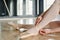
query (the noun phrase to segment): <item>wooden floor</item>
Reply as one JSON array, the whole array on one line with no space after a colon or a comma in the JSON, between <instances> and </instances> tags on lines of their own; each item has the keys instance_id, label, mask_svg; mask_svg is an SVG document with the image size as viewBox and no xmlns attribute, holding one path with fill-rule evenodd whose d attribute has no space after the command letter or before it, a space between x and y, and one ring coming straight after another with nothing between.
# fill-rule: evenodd
<instances>
[{"instance_id":1,"label":"wooden floor","mask_svg":"<svg viewBox=\"0 0 60 40\"><path fill-rule=\"evenodd\" d=\"M20 38L21 36L20 35L21 33L18 30L1 30L0 35L1 35L0 40L60 40L60 33L48 34L49 35L41 36L41 35L32 36L27 38L22 39ZM5 27L7 27L7 25L5 27L2 27L6 29ZM6 24L6 23L5 23ZM27 26L27 25L26 25ZM8 28L7 28L8 29Z\"/></svg>"},{"instance_id":2,"label":"wooden floor","mask_svg":"<svg viewBox=\"0 0 60 40\"><path fill-rule=\"evenodd\" d=\"M18 34L19 36L18 31L2 31L1 34L1 39L0 40L18 40Z\"/></svg>"},{"instance_id":3,"label":"wooden floor","mask_svg":"<svg viewBox=\"0 0 60 40\"><path fill-rule=\"evenodd\" d=\"M28 38L21 39L19 38L20 36L19 37L20 33L19 32L15 30L16 31L10 31L12 30L8 31L7 30L5 31L0 32L3 33L1 35L1 39L0 40L60 40L60 33L50 34L43 36L40 35L28 37Z\"/></svg>"}]
</instances>

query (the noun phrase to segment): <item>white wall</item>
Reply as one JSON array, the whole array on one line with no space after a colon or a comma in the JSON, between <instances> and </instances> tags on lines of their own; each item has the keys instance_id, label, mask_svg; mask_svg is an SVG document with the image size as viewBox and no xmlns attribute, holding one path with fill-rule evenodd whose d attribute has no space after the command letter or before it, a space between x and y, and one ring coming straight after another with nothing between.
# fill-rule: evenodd
<instances>
[{"instance_id":1,"label":"white wall","mask_svg":"<svg viewBox=\"0 0 60 40\"><path fill-rule=\"evenodd\" d=\"M33 2L35 1L31 0L25 0L26 2L25 6L27 7L25 7L23 6L23 2L25 1L22 0L17 0L17 15L20 16L24 16L22 17L27 16L29 15L34 16L33 13ZM31 17L31 19L22 19L17 21L17 23L22 24L33 24L33 20L34 21ZM26 11L26 13L23 12ZM25 10L23 9L26 8Z\"/></svg>"},{"instance_id":2,"label":"white wall","mask_svg":"<svg viewBox=\"0 0 60 40\"><path fill-rule=\"evenodd\" d=\"M44 11L45 11L53 4L55 0L44 0Z\"/></svg>"},{"instance_id":3,"label":"white wall","mask_svg":"<svg viewBox=\"0 0 60 40\"><path fill-rule=\"evenodd\" d=\"M33 15L33 1L31 0L26 0L26 15Z\"/></svg>"},{"instance_id":4,"label":"white wall","mask_svg":"<svg viewBox=\"0 0 60 40\"><path fill-rule=\"evenodd\" d=\"M17 15L19 16L23 15L23 0L17 0Z\"/></svg>"}]
</instances>

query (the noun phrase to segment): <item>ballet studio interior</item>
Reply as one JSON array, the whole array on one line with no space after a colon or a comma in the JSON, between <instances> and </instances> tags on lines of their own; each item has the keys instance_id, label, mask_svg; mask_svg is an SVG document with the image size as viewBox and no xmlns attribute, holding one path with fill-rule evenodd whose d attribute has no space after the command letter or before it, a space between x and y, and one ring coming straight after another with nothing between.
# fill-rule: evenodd
<instances>
[{"instance_id":1,"label":"ballet studio interior","mask_svg":"<svg viewBox=\"0 0 60 40\"><path fill-rule=\"evenodd\" d=\"M60 0L0 0L0 40L60 40Z\"/></svg>"}]
</instances>

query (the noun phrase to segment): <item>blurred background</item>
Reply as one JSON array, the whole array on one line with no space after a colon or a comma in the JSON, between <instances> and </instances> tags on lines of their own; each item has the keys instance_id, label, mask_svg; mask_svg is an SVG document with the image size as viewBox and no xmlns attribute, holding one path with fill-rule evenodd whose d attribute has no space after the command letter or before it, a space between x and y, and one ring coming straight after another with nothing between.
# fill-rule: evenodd
<instances>
[{"instance_id":1,"label":"blurred background","mask_svg":"<svg viewBox=\"0 0 60 40\"><path fill-rule=\"evenodd\" d=\"M13 30L14 28L11 27L10 25L8 25L9 23L22 24L24 28L26 26L26 27L29 27L30 26L30 27L33 27L35 23L35 20L42 12L45 12L54 3L55 0L0 0L0 34L1 36L0 36L0 40L19 40L19 37L18 37L19 35L18 35L19 32L18 32L17 31L15 32L15 31L2 31L2 30ZM46 40L53 40L53 39L46 39ZM42 40L43 40L43 37ZM25 25L25 24L27 24ZM31 25L33 25L31 26ZM21 25L20 25L21 26ZM45 39L44 39L45 40Z\"/></svg>"},{"instance_id":2,"label":"blurred background","mask_svg":"<svg viewBox=\"0 0 60 40\"><path fill-rule=\"evenodd\" d=\"M30 18L28 19L23 19L19 20L22 21L18 23L25 24L33 24L34 22L33 18L35 18L41 14L41 13L45 11L52 5L55 0L0 0L0 17L4 18L8 17L9 18L17 18L15 17L24 18ZM4 1L5 1L5 2L4 3ZM7 6L7 7L6 8L6 6ZM7 11L7 9L8 9L8 10Z\"/></svg>"}]
</instances>

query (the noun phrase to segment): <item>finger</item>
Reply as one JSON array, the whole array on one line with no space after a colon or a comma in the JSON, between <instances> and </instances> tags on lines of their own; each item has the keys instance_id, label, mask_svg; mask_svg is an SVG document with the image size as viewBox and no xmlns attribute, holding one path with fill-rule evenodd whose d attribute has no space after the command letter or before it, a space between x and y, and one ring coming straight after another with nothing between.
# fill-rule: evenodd
<instances>
[{"instance_id":1,"label":"finger","mask_svg":"<svg viewBox=\"0 0 60 40\"><path fill-rule=\"evenodd\" d=\"M37 24L37 22L35 22L35 27Z\"/></svg>"},{"instance_id":2,"label":"finger","mask_svg":"<svg viewBox=\"0 0 60 40\"><path fill-rule=\"evenodd\" d=\"M39 19L36 23L36 25L40 23L40 21Z\"/></svg>"},{"instance_id":3,"label":"finger","mask_svg":"<svg viewBox=\"0 0 60 40\"><path fill-rule=\"evenodd\" d=\"M46 34L44 30L42 28L39 32L39 34L44 35Z\"/></svg>"},{"instance_id":4,"label":"finger","mask_svg":"<svg viewBox=\"0 0 60 40\"><path fill-rule=\"evenodd\" d=\"M39 34L41 35L45 35L45 32L41 31Z\"/></svg>"},{"instance_id":5,"label":"finger","mask_svg":"<svg viewBox=\"0 0 60 40\"><path fill-rule=\"evenodd\" d=\"M39 18L37 18L35 24L36 25L40 23L41 19Z\"/></svg>"},{"instance_id":6,"label":"finger","mask_svg":"<svg viewBox=\"0 0 60 40\"><path fill-rule=\"evenodd\" d=\"M35 25L37 25L39 20L37 19L35 23Z\"/></svg>"},{"instance_id":7,"label":"finger","mask_svg":"<svg viewBox=\"0 0 60 40\"><path fill-rule=\"evenodd\" d=\"M35 22L35 26L37 23L38 17Z\"/></svg>"}]
</instances>

